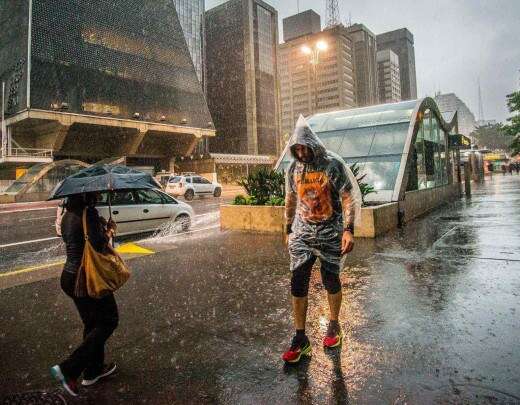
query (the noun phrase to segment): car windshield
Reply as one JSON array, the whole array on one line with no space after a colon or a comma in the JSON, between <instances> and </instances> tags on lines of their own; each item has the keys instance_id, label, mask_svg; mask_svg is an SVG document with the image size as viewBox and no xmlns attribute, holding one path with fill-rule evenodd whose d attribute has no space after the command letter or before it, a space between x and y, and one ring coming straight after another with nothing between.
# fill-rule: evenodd
<instances>
[{"instance_id":1,"label":"car windshield","mask_svg":"<svg viewBox=\"0 0 520 405\"><path fill-rule=\"evenodd\" d=\"M182 178L183 177L177 176L174 177L170 179L170 183L177 183L181 182Z\"/></svg>"}]
</instances>

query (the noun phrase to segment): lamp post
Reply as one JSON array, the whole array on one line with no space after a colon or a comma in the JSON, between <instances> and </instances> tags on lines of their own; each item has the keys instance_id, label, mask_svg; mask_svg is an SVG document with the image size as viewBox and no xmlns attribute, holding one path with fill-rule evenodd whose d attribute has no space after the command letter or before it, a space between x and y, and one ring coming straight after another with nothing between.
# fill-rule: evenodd
<instances>
[{"instance_id":1,"label":"lamp post","mask_svg":"<svg viewBox=\"0 0 520 405\"><path fill-rule=\"evenodd\" d=\"M318 95L317 72L320 61L319 57L321 52L328 50L328 45L325 41L321 40L315 43L312 47L307 45L302 45L302 52L305 54L310 56L310 63L312 67L313 73L313 86L314 94L313 113L316 113L318 108Z\"/></svg>"}]
</instances>

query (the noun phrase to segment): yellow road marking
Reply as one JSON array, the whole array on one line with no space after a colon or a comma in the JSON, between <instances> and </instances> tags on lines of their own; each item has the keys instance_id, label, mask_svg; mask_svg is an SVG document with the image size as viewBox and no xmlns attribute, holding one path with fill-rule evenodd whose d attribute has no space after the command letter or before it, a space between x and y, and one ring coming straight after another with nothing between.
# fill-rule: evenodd
<instances>
[{"instance_id":1,"label":"yellow road marking","mask_svg":"<svg viewBox=\"0 0 520 405\"><path fill-rule=\"evenodd\" d=\"M46 268L54 267L55 266L62 265L66 262L65 261L61 261L59 262L49 263L44 265L34 266L14 271L0 274L0 278L29 272Z\"/></svg>"},{"instance_id":2,"label":"yellow road marking","mask_svg":"<svg viewBox=\"0 0 520 405\"><path fill-rule=\"evenodd\" d=\"M123 254L154 254L155 252L151 250L142 247L134 243L128 243L121 245L115 249L118 253Z\"/></svg>"}]
</instances>

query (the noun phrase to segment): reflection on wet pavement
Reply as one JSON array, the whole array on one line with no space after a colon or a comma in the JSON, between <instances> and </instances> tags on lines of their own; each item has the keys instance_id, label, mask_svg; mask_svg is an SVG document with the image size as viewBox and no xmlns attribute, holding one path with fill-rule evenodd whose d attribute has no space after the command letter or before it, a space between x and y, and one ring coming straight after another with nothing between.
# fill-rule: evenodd
<instances>
[{"instance_id":1,"label":"reflection on wet pavement","mask_svg":"<svg viewBox=\"0 0 520 405\"><path fill-rule=\"evenodd\" d=\"M122 370L117 377L81 394L83 403L220 403L224 404L421 403L520 403L520 344L518 339L520 303L520 177L497 177L477 187L471 200L462 200L438 210L400 230L376 240L359 240L340 278L345 292L341 318L346 337L342 350L325 352L320 344L327 324L328 306L319 275L313 273L307 330L313 346L313 358L295 367L284 367L279 358L292 334L287 253L279 236L213 231L197 239L186 238L176 241L175 248L133 261L133 278L118 294L121 317L120 327L110 342L110 351ZM3 383L0 393L53 388L45 368L69 350L80 338L79 321L69 301L60 293L57 279L0 291L0 345L4 366L0 372Z\"/></svg>"}]
</instances>

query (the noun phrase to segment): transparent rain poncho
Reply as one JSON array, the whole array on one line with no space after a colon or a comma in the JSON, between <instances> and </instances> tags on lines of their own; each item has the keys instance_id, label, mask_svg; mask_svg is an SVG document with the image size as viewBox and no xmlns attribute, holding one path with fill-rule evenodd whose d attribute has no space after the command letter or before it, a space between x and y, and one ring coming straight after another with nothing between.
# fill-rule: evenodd
<instances>
[{"instance_id":1,"label":"transparent rain poncho","mask_svg":"<svg viewBox=\"0 0 520 405\"><path fill-rule=\"evenodd\" d=\"M286 214L287 226L291 231L289 238L289 249L292 271L315 256L322 261L337 265L332 267L340 271L341 253L341 241L344 229L360 220L362 198L358 183L352 172L343 159L333 152L326 150L323 144L301 115L289 143L290 152L294 160L287 170L286 177ZM312 158L308 163L298 159L294 152L295 145L304 145L312 150Z\"/></svg>"}]
</instances>

